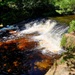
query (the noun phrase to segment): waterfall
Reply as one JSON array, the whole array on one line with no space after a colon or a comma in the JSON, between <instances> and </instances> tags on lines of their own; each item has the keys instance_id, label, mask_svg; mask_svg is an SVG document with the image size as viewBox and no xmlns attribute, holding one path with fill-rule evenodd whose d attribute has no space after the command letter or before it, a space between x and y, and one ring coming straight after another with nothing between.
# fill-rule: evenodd
<instances>
[{"instance_id":1,"label":"waterfall","mask_svg":"<svg viewBox=\"0 0 75 75\"><path fill-rule=\"evenodd\" d=\"M36 20L28 23L24 25L23 30L19 32L18 36L22 36L26 34L29 34L36 33L37 31L38 35L34 35L30 38L32 39L33 39L33 40L38 42L38 47L37 45L36 49L39 50L44 54L54 53L55 54L60 54L64 51L61 47L60 44L62 36L62 34L64 34L68 29L69 28L65 25L61 25L55 21L54 20L50 20L42 19L40 21Z\"/></svg>"}]
</instances>

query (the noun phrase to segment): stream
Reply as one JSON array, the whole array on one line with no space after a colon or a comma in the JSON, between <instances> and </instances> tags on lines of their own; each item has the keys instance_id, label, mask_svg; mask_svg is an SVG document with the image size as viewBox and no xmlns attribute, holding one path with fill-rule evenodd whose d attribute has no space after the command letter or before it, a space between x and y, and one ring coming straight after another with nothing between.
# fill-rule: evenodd
<instances>
[{"instance_id":1,"label":"stream","mask_svg":"<svg viewBox=\"0 0 75 75\"><path fill-rule=\"evenodd\" d=\"M2 75L6 75L10 74L15 75L44 75L49 69L53 64L54 61L59 58L62 52L65 52L65 50L60 46L62 35L67 32L67 31L69 27L65 24L61 24L57 22L54 20L52 20L44 18L39 18L37 19L29 20L21 22L17 24L15 24L11 26L7 25L7 27L0 29L0 74Z\"/></svg>"}]
</instances>

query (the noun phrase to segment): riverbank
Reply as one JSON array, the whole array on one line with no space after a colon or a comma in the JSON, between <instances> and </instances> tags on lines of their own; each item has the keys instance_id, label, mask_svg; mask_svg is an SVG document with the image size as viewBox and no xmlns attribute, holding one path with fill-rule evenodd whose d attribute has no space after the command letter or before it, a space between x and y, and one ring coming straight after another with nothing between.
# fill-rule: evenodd
<instances>
[{"instance_id":1,"label":"riverbank","mask_svg":"<svg viewBox=\"0 0 75 75\"><path fill-rule=\"evenodd\" d=\"M64 63L60 63L60 59L56 61L55 61L54 65L48 71L45 75L69 75L69 70L65 61ZM59 63L60 63L60 64Z\"/></svg>"}]
</instances>

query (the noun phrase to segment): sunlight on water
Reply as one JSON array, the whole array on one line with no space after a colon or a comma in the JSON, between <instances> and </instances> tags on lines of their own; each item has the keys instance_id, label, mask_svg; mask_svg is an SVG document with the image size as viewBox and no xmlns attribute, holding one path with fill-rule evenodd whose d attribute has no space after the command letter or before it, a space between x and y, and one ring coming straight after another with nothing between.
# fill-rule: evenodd
<instances>
[{"instance_id":1,"label":"sunlight on water","mask_svg":"<svg viewBox=\"0 0 75 75\"><path fill-rule=\"evenodd\" d=\"M35 35L31 37L33 40L38 42L39 44L37 47L37 49L41 50L42 53L45 54L53 53L60 54L64 51L61 47L60 45L62 34L66 32L68 28L67 26L58 24L57 22L50 20L44 20L44 23L43 20L40 21L42 22L37 23L39 22L35 21L34 21L31 26L31 23L25 24L26 29L22 30L18 35L19 36L27 34L31 34L36 32L40 34L36 35Z\"/></svg>"}]
</instances>

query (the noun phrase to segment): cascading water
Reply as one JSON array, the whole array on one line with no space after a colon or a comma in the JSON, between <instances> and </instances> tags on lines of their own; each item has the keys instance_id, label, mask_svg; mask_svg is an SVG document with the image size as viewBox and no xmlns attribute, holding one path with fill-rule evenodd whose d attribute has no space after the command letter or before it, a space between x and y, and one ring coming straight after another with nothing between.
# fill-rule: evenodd
<instances>
[{"instance_id":1,"label":"cascading water","mask_svg":"<svg viewBox=\"0 0 75 75\"><path fill-rule=\"evenodd\" d=\"M62 34L64 34L68 29L69 28L65 25L61 25L57 23L57 22L52 20L48 20L42 19L43 20L39 21L38 20L25 24L25 27L23 27L27 29L23 29L23 30L19 32L18 36L22 36L26 34L32 34L36 33L34 34L38 33L38 35L34 35L31 37L29 38L33 39L33 40L38 42L39 44L37 48L36 46L36 49L41 50L42 53L44 54L48 54L52 53L56 54L60 54L64 51L61 47L60 44L62 36Z\"/></svg>"},{"instance_id":2,"label":"cascading water","mask_svg":"<svg viewBox=\"0 0 75 75\"><path fill-rule=\"evenodd\" d=\"M64 51L61 47L60 44L62 36L62 34L64 34L68 29L69 28L65 25L61 25L55 21L54 20L42 19L38 19L27 23L24 21L18 24L16 24L17 27L15 29L15 25L7 27L1 29L0 32L1 33L0 36L0 57L1 55L0 62L1 60L0 64L1 64L0 70L0 74L3 73L2 75L5 75L11 73L9 74L13 74L17 75L19 74L28 75L44 75L52 65L55 59L59 58L60 54ZM14 29L16 30L13 30Z\"/></svg>"}]
</instances>

